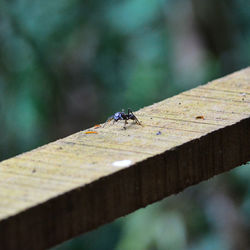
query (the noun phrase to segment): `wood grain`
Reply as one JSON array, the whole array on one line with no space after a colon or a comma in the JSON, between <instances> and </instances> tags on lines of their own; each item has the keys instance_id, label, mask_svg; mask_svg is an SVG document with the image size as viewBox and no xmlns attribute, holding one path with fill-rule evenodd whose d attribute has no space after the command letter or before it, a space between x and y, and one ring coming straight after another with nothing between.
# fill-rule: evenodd
<instances>
[{"instance_id":1,"label":"wood grain","mask_svg":"<svg viewBox=\"0 0 250 250\"><path fill-rule=\"evenodd\" d=\"M93 229L174 193L179 192L189 186L200 182L220 173L225 172L250 160L250 67L235 73L139 110L135 114L142 123L142 127L130 122L125 131L122 123L108 124L104 127L85 130L0 163L0 249L44 249L69 239L79 234ZM98 133L85 133L92 130ZM127 166L119 166L126 163L130 164Z\"/></svg>"}]
</instances>

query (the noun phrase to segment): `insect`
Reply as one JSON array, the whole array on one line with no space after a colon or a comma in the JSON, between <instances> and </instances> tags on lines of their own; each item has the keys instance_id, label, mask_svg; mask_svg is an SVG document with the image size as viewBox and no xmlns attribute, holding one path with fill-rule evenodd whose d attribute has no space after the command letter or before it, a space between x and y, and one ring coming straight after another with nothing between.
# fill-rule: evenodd
<instances>
[{"instance_id":1,"label":"insect","mask_svg":"<svg viewBox=\"0 0 250 250\"><path fill-rule=\"evenodd\" d=\"M109 122L113 120L113 124L114 123L120 120L124 120L124 127L122 128L126 129L126 127L125 127L128 122L126 121L131 120L135 121L136 124L141 125L140 121L137 118L133 113L131 109L128 109L128 113L126 114L124 111L120 112L116 112L115 114L108 118L104 125L105 126L107 122Z\"/></svg>"}]
</instances>

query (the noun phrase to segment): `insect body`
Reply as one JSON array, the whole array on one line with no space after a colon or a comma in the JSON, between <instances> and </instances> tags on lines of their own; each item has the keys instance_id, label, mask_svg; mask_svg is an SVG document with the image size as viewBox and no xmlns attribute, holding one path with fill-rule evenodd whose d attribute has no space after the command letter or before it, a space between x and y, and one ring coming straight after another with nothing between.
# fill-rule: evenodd
<instances>
[{"instance_id":1,"label":"insect body","mask_svg":"<svg viewBox=\"0 0 250 250\"><path fill-rule=\"evenodd\" d=\"M120 120L124 120L124 129L127 127L125 127L128 122L126 121L130 120L134 120L136 124L141 125L141 124L137 118L133 113L131 109L128 109L128 113L127 114L123 111L121 112L117 112L113 115L107 119L106 123L104 125L108 122L113 120L113 123L118 121Z\"/></svg>"}]
</instances>

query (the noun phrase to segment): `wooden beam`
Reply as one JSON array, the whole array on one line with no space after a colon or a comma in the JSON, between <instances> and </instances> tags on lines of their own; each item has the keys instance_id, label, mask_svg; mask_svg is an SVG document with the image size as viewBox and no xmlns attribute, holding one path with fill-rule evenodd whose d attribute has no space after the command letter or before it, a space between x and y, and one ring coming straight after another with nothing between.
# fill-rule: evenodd
<instances>
[{"instance_id":1,"label":"wooden beam","mask_svg":"<svg viewBox=\"0 0 250 250\"><path fill-rule=\"evenodd\" d=\"M104 127L85 130L0 163L0 249L45 249L69 239L81 233L88 231L172 194L179 192L189 186L200 182L220 173L225 172L250 160L250 67L245 69L142 109L135 113L138 119L142 122L142 126L129 123L125 131L122 123L108 124Z\"/></svg>"}]
</instances>

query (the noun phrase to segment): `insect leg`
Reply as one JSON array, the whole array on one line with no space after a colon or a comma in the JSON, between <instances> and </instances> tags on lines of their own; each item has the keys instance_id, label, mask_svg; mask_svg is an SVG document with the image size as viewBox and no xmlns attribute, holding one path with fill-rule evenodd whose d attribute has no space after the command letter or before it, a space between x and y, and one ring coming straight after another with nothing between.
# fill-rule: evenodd
<instances>
[{"instance_id":1,"label":"insect leg","mask_svg":"<svg viewBox=\"0 0 250 250\"><path fill-rule=\"evenodd\" d=\"M123 128L126 129L126 124L128 124L127 120L124 120L124 124Z\"/></svg>"},{"instance_id":2,"label":"insect leg","mask_svg":"<svg viewBox=\"0 0 250 250\"><path fill-rule=\"evenodd\" d=\"M135 124L141 125L140 121L139 121L135 115L133 113L131 109L128 109L128 117L131 117L129 118L133 120L137 123Z\"/></svg>"}]
</instances>

